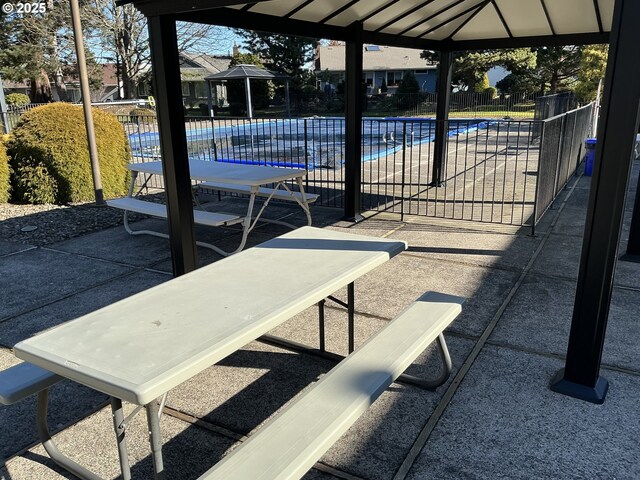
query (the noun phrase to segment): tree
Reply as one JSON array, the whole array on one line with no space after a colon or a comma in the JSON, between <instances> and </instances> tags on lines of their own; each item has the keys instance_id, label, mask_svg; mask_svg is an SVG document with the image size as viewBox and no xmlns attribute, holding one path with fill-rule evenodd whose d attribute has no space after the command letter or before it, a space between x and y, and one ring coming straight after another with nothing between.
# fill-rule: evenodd
<instances>
[{"instance_id":1,"label":"tree","mask_svg":"<svg viewBox=\"0 0 640 480\"><path fill-rule=\"evenodd\" d=\"M416 94L420 92L420 87L418 82L415 76L412 72L406 72L403 77L397 89L396 94Z\"/></svg>"},{"instance_id":2,"label":"tree","mask_svg":"<svg viewBox=\"0 0 640 480\"><path fill-rule=\"evenodd\" d=\"M536 55L530 49L524 48L517 49L493 50L482 50L470 52L454 52L452 83L461 89L469 91L484 91L485 87L487 71L496 66L501 66L513 72L531 69L535 66ZM438 61L438 53L430 51L423 51L421 57L433 63Z\"/></svg>"},{"instance_id":3,"label":"tree","mask_svg":"<svg viewBox=\"0 0 640 480\"><path fill-rule=\"evenodd\" d=\"M559 91L572 89L575 85L576 77L580 70L580 63L582 46L559 46L555 47L540 47L531 50L536 51L537 59L535 70L531 73L540 86L540 92L545 93L548 86L549 94L554 94Z\"/></svg>"},{"instance_id":4,"label":"tree","mask_svg":"<svg viewBox=\"0 0 640 480\"><path fill-rule=\"evenodd\" d=\"M560 91L573 90L576 84L576 80L581 68L580 63L583 47L575 46L560 46L558 47L543 47L530 49L535 55L535 68L513 70L509 76L499 83L498 87L503 91L520 92L524 91L554 94Z\"/></svg>"},{"instance_id":5,"label":"tree","mask_svg":"<svg viewBox=\"0 0 640 480\"><path fill-rule=\"evenodd\" d=\"M595 100L599 83L604 78L608 55L608 45L590 45L583 48L581 53L580 68L577 78L577 84L575 90L576 95L582 99L589 101Z\"/></svg>"},{"instance_id":6,"label":"tree","mask_svg":"<svg viewBox=\"0 0 640 480\"><path fill-rule=\"evenodd\" d=\"M291 89L296 92L301 92L304 86L314 80L310 71L304 66L314 59L314 48L318 41L317 39L274 34L245 30L235 29L236 34L243 38L243 45L250 53L258 55L268 68L289 75L291 79Z\"/></svg>"},{"instance_id":7,"label":"tree","mask_svg":"<svg viewBox=\"0 0 640 480\"><path fill-rule=\"evenodd\" d=\"M137 87L143 80L150 67L150 56L146 17L139 12L132 4L127 4L121 7L116 6L115 0L93 0L92 5L92 15L91 24L95 34L94 41L102 50L105 54L119 65L125 98L135 98ZM207 52L213 50L214 46L229 37L229 31L221 27L191 23L177 22L178 47L180 51Z\"/></svg>"},{"instance_id":8,"label":"tree","mask_svg":"<svg viewBox=\"0 0 640 480\"><path fill-rule=\"evenodd\" d=\"M64 77L66 72L76 64L68 1L47 0L45 4L45 12L19 13L14 12L3 17L0 57L0 67L4 76L8 79L19 82L29 79L31 86L31 100L40 103L55 100L67 100L68 96ZM81 2L81 16L86 20L86 2ZM51 89L50 79L53 79L55 88ZM103 77L100 71L99 80Z\"/></svg>"},{"instance_id":9,"label":"tree","mask_svg":"<svg viewBox=\"0 0 640 480\"><path fill-rule=\"evenodd\" d=\"M496 86L499 91L503 93L530 93L538 90L539 86L530 75L521 73L517 74L515 73L511 73L496 83Z\"/></svg>"}]
</instances>

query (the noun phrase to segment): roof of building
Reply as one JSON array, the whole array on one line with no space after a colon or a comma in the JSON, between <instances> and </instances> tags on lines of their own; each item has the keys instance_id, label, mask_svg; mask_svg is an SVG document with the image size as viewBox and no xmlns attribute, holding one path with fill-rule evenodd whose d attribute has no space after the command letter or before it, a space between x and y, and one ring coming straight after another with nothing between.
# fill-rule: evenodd
<instances>
[{"instance_id":1,"label":"roof of building","mask_svg":"<svg viewBox=\"0 0 640 480\"><path fill-rule=\"evenodd\" d=\"M371 45L365 45L363 51L363 71L386 70L398 70L435 69L436 65L428 62L424 59L420 58L421 50L407 48ZM316 70L345 71L345 45L333 43L329 45L319 45L316 50Z\"/></svg>"},{"instance_id":2,"label":"roof of building","mask_svg":"<svg viewBox=\"0 0 640 480\"><path fill-rule=\"evenodd\" d=\"M241 78L258 79L263 79L267 80L272 79L284 79L289 77L285 74L272 71L250 64L241 64L232 67L225 71L210 75L204 78L208 80L241 79Z\"/></svg>"},{"instance_id":3,"label":"roof of building","mask_svg":"<svg viewBox=\"0 0 640 480\"><path fill-rule=\"evenodd\" d=\"M203 81L206 76L224 71L228 69L232 58L231 56L215 56L198 53L180 52L181 69L181 77L183 81Z\"/></svg>"}]
</instances>

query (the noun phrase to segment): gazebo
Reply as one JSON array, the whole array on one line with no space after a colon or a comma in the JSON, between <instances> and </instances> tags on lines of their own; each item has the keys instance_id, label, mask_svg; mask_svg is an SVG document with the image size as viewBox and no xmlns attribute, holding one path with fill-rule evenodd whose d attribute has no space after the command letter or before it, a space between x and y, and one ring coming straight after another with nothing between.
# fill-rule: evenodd
<instances>
[{"instance_id":1,"label":"gazebo","mask_svg":"<svg viewBox=\"0 0 640 480\"><path fill-rule=\"evenodd\" d=\"M207 76L203 79L207 82L207 90L209 111L211 116L213 116L213 108L211 92L211 86L212 82L239 79L244 80L247 110L247 117L252 119L253 115L250 79L266 80L283 80L285 83L285 100L287 117L290 117L289 88L289 78L287 75L275 72L249 64L240 64L221 72Z\"/></svg>"},{"instance_id":2,"label":"gazebo","mask_svg":"<svg viewBox=\"0 0 640 480\"><path fill-rule=\"evenodd\" d=\"M182 107L176 27L176 21L212 24L285 34L335 39L346 42L346 92L345 217L356 222L361 218L361 176L362 65L363 43L369 43L440 51L437 115L433 180L440 182L445 155L453 51L581 44L609 43L610 47L596 153L573 317L565 368L552 380L551 389L596 403L604 402L608 384L599 374L620 235L625 196L630 175L631 157L639 121L640 91L640 56L638 28L640 24L640 2L633 0L340 0L330 2L319 0L186 0L182 2L167 0L120 0L119 4L132 3L148 17L153 73L168 207L174 275L180 275L197 268L186 135ZM636 209L629 249L640 254L640 209Z\"/></svg>"}]
</instances>

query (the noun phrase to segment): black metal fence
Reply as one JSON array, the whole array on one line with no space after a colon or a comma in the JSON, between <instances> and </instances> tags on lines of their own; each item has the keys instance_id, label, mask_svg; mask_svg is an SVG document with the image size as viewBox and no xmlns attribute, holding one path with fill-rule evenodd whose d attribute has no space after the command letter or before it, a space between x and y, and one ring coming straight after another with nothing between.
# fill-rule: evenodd
<instances>
[{"instance_id":1,"label":"black metal fence","mask_svg":"<svg viewBox=\"0 0 640 480\"><path fill-rule=\"evenodd\" d=\"M584 107L550 118L542 122L538 179L535 223L540 220L555 198L575 172L584 155L584 140L590 136L592 126L594 106L590 104Z\"/></svg>"},{"instance_id":2,"label":"black metal fence","mask_svg":"<svg viewBox=\"0 0 640 480\"><path fill-rule=\"evenodd\" d=\"M458 118L449 122L446 160L443 165L444 184L432 185L436 120L422 117L364 118L362 126L362 206L369 211L424 216L534 227L574 172L582 156L582 146L591 126L592 105L541 121L530 120ZM201 116L187 118L185 122L190 159L303 168L307 170L306 189L320 195L317 205L344 208L345 121L343 117L272 118L255 119ZM155 115L118 115L129 138L133 163L160 159L159 135ZM146 186L163 188L161 179L154 179Z\"/></svg>"},{"instance_id":3,"label":"black metal fence","mask_svg":"<svg viewBox=\"0 0 640 480\"><path fill-rule=\"evenodd\" d=\"M564 92L564 93L535 97L535 110L534 119L540 121L565 113L578 107L578 100L572 92Z\"/></svg>"},{"instance_id":4,"label":"black metal fence","mask_svg":"<svg viewBox=\"0 0 640 480\"><path fill-rule=\"evenodd\" d=\"M508 117L533 119L536 99L536 94L498 94L494 92L456 92L451 94L450 111L452 116L467 118L501 118ZM435 115L437 98L435 93L422 92L413 94L383 93L363 96L362 106L365 116L405 116L409 117ZM317 92L304 94L291 94L289 113L298 118L315 115L324 116L336 116L344 114L344 94ZM288 113L283 97L271 98L253 95L253 116L266 118L283 117ZM215 107L215 116L240 116L246 113L245 103L234 103L226 108ZM203 116L202 107L208 107L204 103L191 107L187 112L196 116Z\"/></svg>"},{"instance_id":5,"label":"black metal fence","mask_svg":"<svg viewBox=\"0 0 640 480\"><path fill-rule=\"evenodd\" d=\"M364 118L362 126L362 206L369 211L517 225L534 226L573 173L582 155L581 145L591 125L591 105L541 122L525 120L461 119L449 121L447 160L443 166L444 184L431 186L434 159L433 152L436 121L425 118ZM300 168L307 169L306 185L307 191L321 195L316 204L340 208L344 207L344 182L345 132L344 117L319 117L295 119L188 118L186 125L189 155L191 159ZM159 140L155 118L122 116L121 120L129 135L133 161L147 161L160 159ZM542 138L536 138L535 131L543 132ZM162 187L160 182L149 186Z\"/></svg>"}]
</instances>

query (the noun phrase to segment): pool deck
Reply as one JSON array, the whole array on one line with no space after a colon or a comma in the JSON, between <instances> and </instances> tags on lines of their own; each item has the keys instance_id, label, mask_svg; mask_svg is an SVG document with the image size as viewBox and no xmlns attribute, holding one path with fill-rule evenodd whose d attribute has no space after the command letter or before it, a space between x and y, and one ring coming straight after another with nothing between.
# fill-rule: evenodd
<instances>
[{"instance_id":1,"label":"pool deck","mask_svg":"<svg viewBox=\"0 0 640 480\"><path fill-rule=\"evenodd\" d=\"M427 289L468 297L461 316L447 329L454 370L451 380L433 393L395 383L304 478L311 479L421 479L640 478L640 416L637 411L640 386L640 264L618 262L602 370L611 385L605 404L595 405L552 393L547 387L552 376L563 364L571 318L590 178L574 178L539 225L536 238L529 235L530 229L406 216L404 223L382 214L353 225L340 220L340 210L313 207L314 224L327 228L404 240L410 248L356 283L356 340L359 344ZM0 307L0 369L17 363L10 349L20 340L170 279L170 258L167 240L147 236L129 237L121 226L42 247L0 240L0 285L4 299ZM330 362L253 342L218 365L213 366L171 392L162 422L165 462L169 479L194 479L332 366ZM118 463L106 396L69 382L53 387L50 421L61 449L105 478L118 478ZM0 472L2 480L72 479L54 466L36 440L33 399L0 410L0 457L7 460ZM150 479L151 465L144 419L140 415L131 423L128 438L134 478ZM276 334L311 343L317 340L315 309L309 309L277 329ZM345 352L345 309L332 307L327 310L328 349ZM198 238L224 247L237 241L238 230L198 228ZM624 253L640 164L635 160L620 249ZM411 373L428 374L438 369L437 353L430 348L411 368ZM252 246L282 233L286 230L272 225L258 228L250 238ZM279 205L273 207L271 214L303 225L304 219L296 209ZM202 265L221 259L210 250L199 249ZM224 199L226 210L245 208L237 199ZM141 220L154 228L163 228L163 221Z\"/></svg>"}]
</instances>

